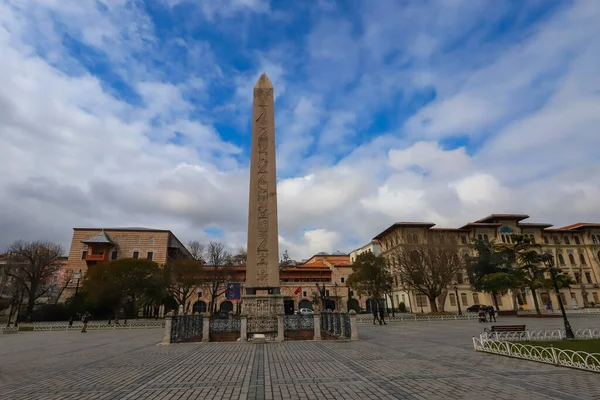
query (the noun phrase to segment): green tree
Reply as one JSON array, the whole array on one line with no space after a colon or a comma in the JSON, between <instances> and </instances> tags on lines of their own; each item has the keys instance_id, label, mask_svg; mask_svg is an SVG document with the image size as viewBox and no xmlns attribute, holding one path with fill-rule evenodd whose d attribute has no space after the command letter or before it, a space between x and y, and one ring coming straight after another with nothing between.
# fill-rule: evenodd
<instances>
[{"instance_id":1,"label":"green tree","mask_svg":"<svg viewBox=\"0 0 600 400\"><path fill-rule=\"evenodd\" d=\"M523 274L521 270L513 268L507 260L507 254L504 249L498 249L493 242L487 242L481 239L475 239L471 245L476 254L467 261L467 271L469 278L471 284L475 290L490 293L492 296L495 308L498 309L497 295L502 292L520 287L523 283Z\"/></svg>"},{"instance_id":2,"label":"green tree","mask_svg":"<svg viewBox=\"0 0 600 400\"><path fill-rule=\"evenodd\" d=\"M388 270L385 260L383 256L376 256L371 252L366 252L357 256L352 266L352 272L346 281L346 285L355 291L359 295L365 295L373 299L378 302L380 302L384 294L390 291L392 286L392 277Z\"/></svg>"},{"instance_id":3,"label":"green tree","mask_svg":"<svg viewBox=\"0 0 600 400\"><path fill-rule=\"evenodd\" d=\"M155 278L160 275L160 270L158 264L148 259L121 259L117 260L98 264L89 268L82 285L82 293L89 302L97 306L103 305L108 306L113 310L113 314L116 322L118 322L119 310L136 297L144 297L144 293L156 284Z\"/></svg>"}]
</instances>

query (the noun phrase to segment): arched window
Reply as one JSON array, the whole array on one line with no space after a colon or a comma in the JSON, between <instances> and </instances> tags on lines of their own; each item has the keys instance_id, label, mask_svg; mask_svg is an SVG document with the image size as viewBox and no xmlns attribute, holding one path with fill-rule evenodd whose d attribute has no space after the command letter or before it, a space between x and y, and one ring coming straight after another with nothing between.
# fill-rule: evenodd
<instances>
[{"instance_id":1,"label":"arched window","mask_svg":"<svg viewBox=\"0 0 600 400\"><path fill-rule=\"evenodd\" d=\"M564 258L562 254L558 254L558 258L559 262L561 265L565 265L565 261Z\"/></svg>"},{"instance_id":2,"label":"arched window","mask_svg":"<svg viewBox=\"0 0 600 400\"><path fill-rule=\"evenodd\" d=\"M565 244L569 245L570 243L570 242L569 238L565 236L564 239Z\"/></svg>"},{"instance_id":3,"label":"arched window","mask_svg":"<svg viewBox=\"0 0 600 400\"><path fill-rule=\"evenodd\" d=\"M154 245L154 238L152 237L150 238L149 239L149 243L150 245Z\"/></svg>"},{"instance_id":4,"label":"arched window","mask_svg":"<svg viewBox=\"0 0 600 400\"><path fill-rule=\"evenodd\" d=\"M482 234L478 234L478 238L479 240L483 240L483 238Z\"/></svg>"},{"instance_id":5,"label":"arched window","mask_svg":"<svg viewBox=\"0 0 600 400\"><path fill-rule=\"evenodd\" d=\"M574 254L569 254L569 259L571 264L574 265L575 263L575 259L573 255Z\"/></svg>"},{"instance_id":6,"label":"arched window","mask_svg":"<svg viewBox=\"0 0 600 400\"><path fill-rule=\"evenodd\" d=\"M415 244L418 244L419 243L417 234L413 234L413 240Z\"/></svg>"},{"instance_id":7,"label":"arched window","mask_svg":"<svg viewBox=\"0 0 600 400\"><path fill-rule=\"evenodd\" d=\"M135 243L139 245L140 243L140 237L136 237L135 242Z\"/></svg>"},{"instance_id":8,"label":"arched window","mask_svg":"<svg viewBox=\"0 0 600 400\"><path fill-rule=\"evenodd\" d=\"M489 243L489 238L487 234L484 234L483 237L484 237L484 241L487 243Z\"/></svg>"},{"instance_id":9,"label":"arched window","mask_svg":"<svg viewBox=\"0 0 600 400\"><path fill-rule=\"evenodd\" d=\"M203 301L196 301L193 305L192 312L195 313L203 313L207 312L207 304Z\"/></svg>"},{"instance_id":10,"label":"arched window","mask_svg":"<svg viewBox=\"0 0 600 400\"><path fill-rule=\"evenodd\" d=\"M586 260L585 259L584 254L580 253L579 255L580 261L580 263L585 265L586 264Z\"/></svg>"}]
</instances>

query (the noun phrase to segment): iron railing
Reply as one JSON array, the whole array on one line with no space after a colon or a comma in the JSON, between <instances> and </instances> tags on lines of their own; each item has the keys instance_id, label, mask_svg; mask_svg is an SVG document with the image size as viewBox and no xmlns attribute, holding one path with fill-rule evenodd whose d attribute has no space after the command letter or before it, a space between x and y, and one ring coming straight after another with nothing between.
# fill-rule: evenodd
<instances>
[{"instance_id":1,"label":"iron railing","mask_svg":"<svg viewBox=\"0 0 600 400\"><path fill-rule=\"evenodd\" d=\"M314 319L313 315L284 315L284 331L293 331L310 330L314 330Z\"/></svg>"},{"instance_id":2,"label":"iron railing","mask_svg":"<svg viewBox=\"0 0 600 400\"><path fill-rule=\"evenodd\" d=\"M209 329L210 332L241 332L241 320L239 316L232 316L229 318L218 318L212 317L210 318Z\"/></svg>"},{"instance_id":3,"label":"iron railing","mask_svg":"<svg viewBox=\"0 0 600 400\"><path fill-rule=\"evenodd\" d=\"M181 315L181 316L172 316L171 335L171 343L187 341L201 338L203 329L203 315Z\"/></svg>"}]
</instances>

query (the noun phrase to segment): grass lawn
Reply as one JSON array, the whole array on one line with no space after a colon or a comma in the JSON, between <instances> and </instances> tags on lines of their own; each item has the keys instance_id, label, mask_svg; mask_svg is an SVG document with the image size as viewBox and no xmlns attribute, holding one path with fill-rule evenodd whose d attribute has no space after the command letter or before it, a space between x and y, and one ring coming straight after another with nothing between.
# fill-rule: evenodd
<instances>
[{"instance_id":1,"label":"grass lawn","mask_svg":"<svg viewBox=\"0 0 600 400\"><path fill-rule=\"evenodd\" d=\"M547 347L554 346L555 348L571 350L578 351L584 351L588 353L600 353L600 339L591 339L589 340L569 340L534 342L518 342L518 343L536 346Z\"/></svg>"}]
</instances>

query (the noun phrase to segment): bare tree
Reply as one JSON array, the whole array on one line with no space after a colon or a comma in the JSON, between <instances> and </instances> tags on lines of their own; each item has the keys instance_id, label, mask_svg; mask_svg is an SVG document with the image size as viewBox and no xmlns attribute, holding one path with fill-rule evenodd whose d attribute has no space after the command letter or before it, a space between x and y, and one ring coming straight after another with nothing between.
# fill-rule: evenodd
<instances>
[{"instance_id":1,"label":"bare tree","mask_svg":"<svg viewBox=\"0 0 600 400\"><path fill-rule=\"evenodd\" d=\"M196 260L204 261L205 246L197 241L193 240L188 242L188 249L193 258Z\"/></svg>"},{"instance_id":2,"label":"bare tree","mask_svg":"<svg viewBox=\"0 0 600 400\"><path fill-rule=\"evenodd\" d=\"M62 282L57 282L54 286L57 290L57 292L54 300L54 304L58 304L59 301L62 295L67 287L71 282L74 275L73 271L68 270L70 271L66 271Z\"/></svg>"},{"instance_id":3,"label":"bare tree","mask_svg":"<svg viewBox=\"0 0 600 400\"><path fill-rule=\"evenodd\" d=\"M7 251L8 255L7 267L5 269L5 274L13 278L23 291L22 295L27 295L26 319L30 322L36 300L48 292L52 286L50 282L51 277L61 268L60 259L64 252L62 246L51 242L43 241L17 241L10 245Z\"/></svg>"},{"instance_id":4,"label":"bare tree","mask_svg":"<svg viewBox=\"0 0 600 400\"><path fill-rule=\"evenodd\" d=\"M191 305L191 297L197 287L203 283L203 263L196 259L181 258L167 263L164 271L168 274L167 279L168 284L167 289L170 295L173 296L179 305L183 307L184 314L187 314Z\"/></svg>"},{"instance_id":5,"label":"bare tree","mask_svg":"<svg viewBox=\"0 0 600 400\"><path fill-rule=\"evenodd\" d=\"M204 284L210 296L210 310L211 314L216 313L217 300L219 296L225 293L227 289L226 284L234 278L234 270L231 264L231 254L227 251L222 243L212 241L207 246L205 254L206 264L203 271L203 278Z\"/></svg>"},{"instance_id":6,"label":"bare tree","mask_svg":"<svg viewBox=\"0 0 600 400\"><path fill-rule=\"evenodd\" d=\"M465 266L465 260L458 247L452 244L425 244L419 245L402 246L395 254L395 260L397 264L397 273L403 283L418 294L424 295L428 298L432 312L438 312L438 305L435 301L439 298L442 312L446 295L450 286Z\"/></svg>"},{"instance_id":7,"label":"bare tree","mask_svg":"<svg viewBox=\"0 0 600 400\"><path fill-rule=\"evenodd\" d=\"M232 255L230 260L230 264L236 266L245 266L247 261L247 252L245 248L241 246L237 248L236 255Z\"/></svg>"}]
</instances>

